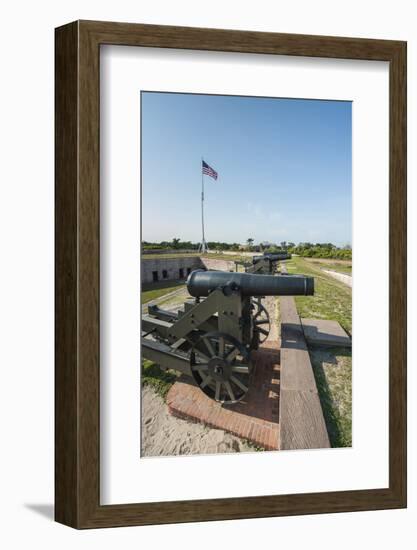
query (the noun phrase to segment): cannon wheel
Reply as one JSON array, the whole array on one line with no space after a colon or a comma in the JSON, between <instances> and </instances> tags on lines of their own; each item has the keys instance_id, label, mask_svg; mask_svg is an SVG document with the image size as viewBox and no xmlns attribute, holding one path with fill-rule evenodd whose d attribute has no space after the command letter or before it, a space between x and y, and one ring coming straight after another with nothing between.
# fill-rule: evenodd
<instances>
[{"instance_id":1,"label":"cannon wheel","mask_svg":"<svg viewBox=\"0 0 417 550\"><path fill-rule=\"evenodd\" d=\"M190 363L192 375L202 391L208 396L218 402L226 404L233 404L243 399L249 388L249 379L251 367L249 354L245 346L229 335L221 332L211 332L202 335L194 346L190 356Z\"/></svg>"},{"instance_id":2,"label":"cannon wheel","mask_svg":"<svg viewBox=\"0 0 417 550\"><path fill-rule=\"evenodd\" d=\"M261 345L268 337L270 332L270 318L268 312L264 306L263 306L259 300L254 304L257 311L253 317L254 326L254 330L258 333L258 341Z\"/></svg>"}]
</instances>

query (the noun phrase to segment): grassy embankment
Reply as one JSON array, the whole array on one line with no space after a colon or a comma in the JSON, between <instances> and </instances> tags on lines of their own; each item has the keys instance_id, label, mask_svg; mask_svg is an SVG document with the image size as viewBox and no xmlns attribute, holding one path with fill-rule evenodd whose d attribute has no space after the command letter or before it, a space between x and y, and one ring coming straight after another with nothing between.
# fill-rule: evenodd
<instances>
[{"instance_id":1,"label":"grassy embankment","mask_svg":"<svg viewBox=\"0 0 417 550\"><path fill-rule=\"evenodd\" d=\"M142 304L144 304L157 299L184 286L185 282L168 281L166 282L154 283L151 285L145 286L142 288L141 297Z\"/></svg>"},{"instance_id":2,"label":"grassy embankment","mask_svg":"<svg viewBox=\"0 0 417 550\"><path fill-rule=\"evenodd\" d=\"M250 261L252 259L248 256L245 256L239 253L233 254L215 253L215 252L204 254L200 254L197 250L193 253L185 253L178 250L178 253L144 254L140 257L145 261L148 259L170 259L184 257L189 257L198 256L203 258L220 259L234 261L238 261L242 260L246 261Z\"/></svg>"},{"instance_id":3,"label":"grassy embankment","mask_svg":"<svg viewBox=\"0 0 417 550\"><path fill-rule=\"evenodd\" d=\"M351 260L342 260L322 259L304 258L305 261L312 264L317 267L324 269L332 270L340 273L344 273L350 275L352 274L352 264Z\"/></svg>"},{"instance_id":4,"label":"grassy embankment","mask_svg":"<svg viewBox=\"0 0 417 550\"><path fill-rule=\"evenodd\" d=\"M338 348L312 347L309 351L327 427L332 447L348 447L352 445L352 371L351 348ZM337 320L350 335L352 328L352 295L349 287L322 272L319 266L300 257L294 257L287 263L288 273L298 273L315 276L315 297L296 297L296 304L299 315L304 318L320 318Z\"/></svg>"}]
</instances>

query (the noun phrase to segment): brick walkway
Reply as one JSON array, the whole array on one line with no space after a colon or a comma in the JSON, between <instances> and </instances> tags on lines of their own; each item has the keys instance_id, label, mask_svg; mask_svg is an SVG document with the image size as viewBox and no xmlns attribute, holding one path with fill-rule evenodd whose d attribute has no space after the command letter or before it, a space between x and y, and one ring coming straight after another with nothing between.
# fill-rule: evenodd
<instances>
[{"instance_id":1,"label":"brick walkway","mask_svg":"<svg viewBox=\"0 0 417 550\"><path fill-rule=\"evenodd\" d=\"M248 440L254 444L268 450L279 450L279 404L280 382L280 360L279 341L268 341L253 355L254 367L250 387L245 399L234 405L222 405L209 398L200 390L191 377L183 375L171 388L167 396L167 402L170 413L184 419L203 423L210 427L221 429Z\"/></svg>"}]
</instances>

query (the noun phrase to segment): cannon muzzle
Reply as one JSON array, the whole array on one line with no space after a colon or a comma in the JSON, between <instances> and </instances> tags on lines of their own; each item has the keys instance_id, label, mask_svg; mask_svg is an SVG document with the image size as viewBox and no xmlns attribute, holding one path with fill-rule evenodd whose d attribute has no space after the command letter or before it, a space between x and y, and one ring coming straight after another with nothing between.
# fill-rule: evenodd
<instances>
[{"instance_id":1,"label":"cannon muzzle","mask_svg":"<svg viewBox=\"0 0 417 550\"><path fill-rule=\"evenodd\" d=\"M314 295L314 278L301 275L286 275L274 276L232 272L210 271L197 271L192 271L187 280L187 288L191 296L196 297L204 297L214 290L221 288L231 290L239 291L242 296L251 296L255 297L266 296L279 296Z\"/></svg>"}]
</instances>

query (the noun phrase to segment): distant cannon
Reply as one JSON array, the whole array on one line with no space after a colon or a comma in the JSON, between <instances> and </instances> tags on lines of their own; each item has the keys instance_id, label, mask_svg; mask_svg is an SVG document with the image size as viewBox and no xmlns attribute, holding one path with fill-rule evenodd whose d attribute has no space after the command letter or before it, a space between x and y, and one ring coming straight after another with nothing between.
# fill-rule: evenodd
<instances>
[{"instance_id":1,"label":"distant cannon","mask_svg":"<svg viewBox=\"0 0 417 550\"><path fill-rule=\"evenodd\" d=\"M246 273L273 273L277 271L277 262L291 259L291 254L284 252L278 252L276 253L264 253L263 255L259 255L253 256L252 261L252 265L246 267Z\"/></svg>"},{"instance_id":2,"label":"distant cannon","mask_svg":"<svg viewBox=\"0 0 417 550\"><path fill-rule=\"evenodd\" d=\"M142 356L158 364L163 368L173 369L192 376L203 392L211 398L223 403L233 404L243 399L249 388L252 363L250 354L269 336L270 322L268 313L260 300L265 296L296 295L310 296L314 294L314 278L300 275L279 276L213 271L192 271L187 280L187 289L194 299L185 301L183 308L177 312L166 311L156 306L149 306L147 315L142 315Z\"/></svg>"},{"instance_id":3,"label":"distant cannon","mask_svg":"<svg viewBox=\"0 0 417 550\"><path fill-rule=\"evenodd\" d=\"M267 259L274 262L279 261L288 260L286 259L291 259L291 254L286 252L280 252L278 253L265 253L262 255L253 256L252 261L253 259L253 263L256 263L265 259Z\"/></svg>"}]
</instances>

